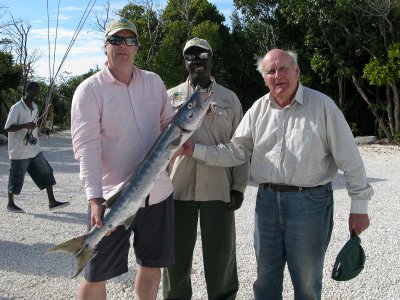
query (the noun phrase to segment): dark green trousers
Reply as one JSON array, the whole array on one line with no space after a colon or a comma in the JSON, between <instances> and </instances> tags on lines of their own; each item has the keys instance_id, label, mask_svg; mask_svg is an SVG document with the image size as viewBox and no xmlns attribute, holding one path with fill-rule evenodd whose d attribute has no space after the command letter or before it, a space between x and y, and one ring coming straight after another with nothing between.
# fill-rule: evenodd
<instances>
[{"instance_id":1,"label":"dark green trousers","mask_svg":"<svg viewBox=\"0 0 400 300\"><path fill-rule=\"evenodd\" d=\"M197 236L197 228L198 220L200 220L201 237L205 277L207 287L208 299L213 300L222 300L235 299L239 284L237 274L236 251L235 224L234 213L230 213L227 209L226 203L219 201L210 201L200 202L175 200L175 233L174 246L175 264L171 267L164 269L163 276L163 293L164 299L177 299L182 300L191 299L192 295L191 275L193 254Z\"/></svg>"}]
</instances>

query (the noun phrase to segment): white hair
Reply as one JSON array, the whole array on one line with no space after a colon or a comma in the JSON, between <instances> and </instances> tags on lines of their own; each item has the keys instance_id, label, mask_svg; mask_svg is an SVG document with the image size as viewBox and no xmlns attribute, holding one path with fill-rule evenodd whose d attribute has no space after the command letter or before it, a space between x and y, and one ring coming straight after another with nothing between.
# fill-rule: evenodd
<instances>
[{"instance_id":1,"label":"white hair","mask_svg":"<svg viewBox=\"0 0 400 300\"><path fill-rule=\"evenodd\" d=\"M264 75L264 68L263 63L268 52L264 57L256 56L255 55L256 61L257 71L262 75ZM282 50L291 57L293 66L294 65L298 65L298 56L296 52L290 50L288 51Z\"/></svg>"}]
</instances>

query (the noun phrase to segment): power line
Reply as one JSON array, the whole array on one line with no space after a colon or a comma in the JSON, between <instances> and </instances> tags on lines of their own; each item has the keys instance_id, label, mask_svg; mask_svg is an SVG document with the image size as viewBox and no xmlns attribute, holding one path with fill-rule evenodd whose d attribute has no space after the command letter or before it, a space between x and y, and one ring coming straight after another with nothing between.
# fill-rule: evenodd
<instances>
[{"instance_id":1,"label":"power line","mask_svg":"<svg viewBox=\"0 0 400 300\"><path fill-rule=\"evenodd\" d=\"M63 65L66 60L69 53L78 36L93 8L97 0L90 0L87 5L83 14L82 15L69 44L56 72L54 74L55 64L55 56L57 45L58 29L58 25L60 6L60 0L58 1L57 16L55 32L54 48L53 55L53 64L51 68L51 55L50 51L51 47L50 42L50 24L49 5L49 1L47 0L47 4L48 32L48 38L49 60L49 81L50 79L49 91L44 107L44 112L38 119L38 123L40 120L40 125L44 124L44 122L47 118L48 112L50 108L52 100L55 84L56 79Z\"/></svg>"}]
</instances>

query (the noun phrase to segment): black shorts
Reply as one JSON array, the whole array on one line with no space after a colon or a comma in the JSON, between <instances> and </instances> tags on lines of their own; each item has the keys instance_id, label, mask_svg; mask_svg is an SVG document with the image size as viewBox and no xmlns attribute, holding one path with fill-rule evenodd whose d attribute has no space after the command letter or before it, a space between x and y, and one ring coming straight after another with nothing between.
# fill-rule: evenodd
<instances>
[{"instance_id":1,"label":"black shorts","mask_svg":"<svg viewBox=\"0 0 400 300\"><path fill-rule=\"evenodd\" d=\"M116 230L109 235L104 237L95 248L94 253L85 267L84 274L84 278L90 282L95 282L104 281L120 275L128 271L128 257L130 245L129 239L132 232L134 232L133 245L137 262L139 266L158 268L168 267L174 264L173 245L174 232L173 223L174 217L173 200L171 194L165 201L139 209L130 229L126 231L123 226L119 226ZM88 217L88 221L90 225L90 207L89 205Z\"/></svg>"},{"instance_id":2,"label":"black shorts","mask_svg":"<svg viewBox=\"0 0 400 300\"><path fill-rule=\"evenodd\" d=\"M26 172L30 175L35 184L37 185L40 190L55 185L56 183L53 173L53 170L41 152L34 157L26 159L15 160L11 160L10 172L9 177L8 188L8 192L12 194L19 195L21 191L23 185L24 179Z\"/></svg>"}]
</instances>

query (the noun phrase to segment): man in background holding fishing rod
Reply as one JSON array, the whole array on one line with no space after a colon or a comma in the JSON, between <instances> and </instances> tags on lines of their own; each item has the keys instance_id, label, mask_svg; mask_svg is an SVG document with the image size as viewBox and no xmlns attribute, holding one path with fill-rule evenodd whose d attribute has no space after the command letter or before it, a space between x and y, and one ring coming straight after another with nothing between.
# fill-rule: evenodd
<instances>
[{"instance_id":1,"label":"man in background holding fishing rod","mask_svg":"<svg viewBox=\"0 0 400 300\"><path fill-rule=\"evenodd\" d=\"M8 201L7 210L14 213L23 213L24 211L14 203L14 194L19 195L23 185L25 174L27 171L40 190L46 189L48 197L50 210L61 208L69 205L69 202L60 202L55 199L52 186L56 184L52 169L41 151L38 136L38 131L36 123L38 114L38 108L34 102L40 93L40 87L38 83L34 82L30 82L27 88L25 96L19 101L11 107L4 129L8 132L8 151L11 162L10 172L8 186Z\"/></svg>"},{"instance_id":2,"label":"man in background holding fishing rod","mask_svg":"<svg viewBox=\"0 0 400 300\"><path fill-rule=\"evenodd\" d=\"M133 63L140 47L136 26L125 18L110 22L105 33L105 50L107 61L102 70L87 79L78 86L73 98L71 112L71 130L74 155L80 162L80 178L84 186L89 205L88 220L89 226L102 226L102 219L105 209L103 205L104 201L115 195L137 169L162 131L167 126L174 115L164 84L157 74L137 68ZM87 300L92 299L101 300L106 299L106 281L128 272L128 256L130 245L129 237L134 233L134 246L136 261L139 266L136 276L135 289L139 299L156 299L161 276L161 267L168 267L174 263L173 248L173 202L172 198L173 186L166 170L160 176L142 207L138 211L128 231L120 225L96 245L94 252L84 271L84 278L81 282L78 299Z\"/></svg>"}]
</instances>

